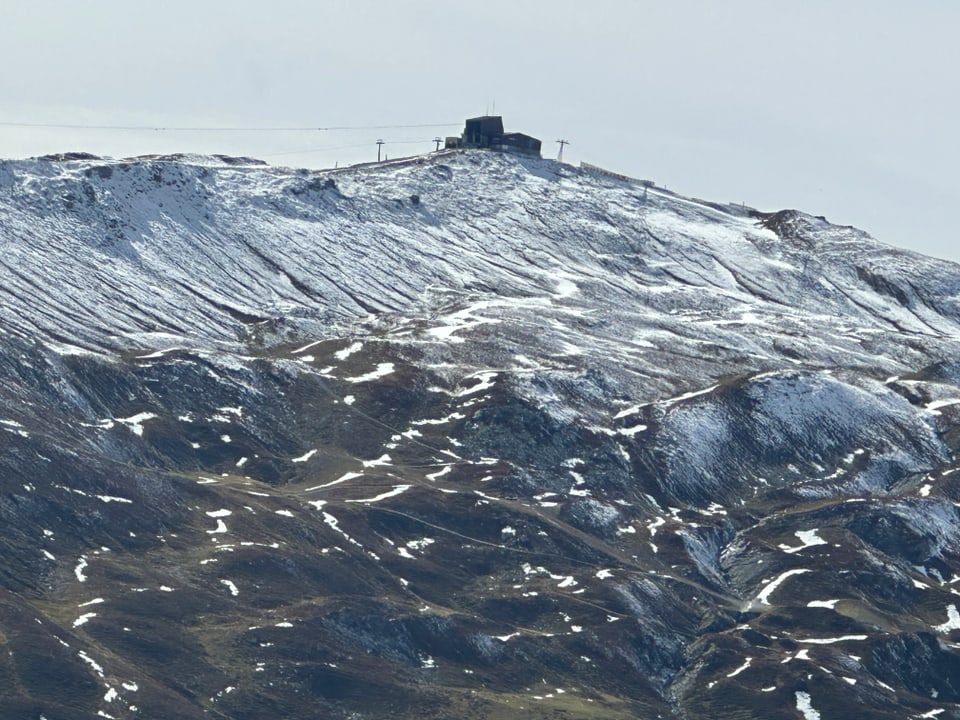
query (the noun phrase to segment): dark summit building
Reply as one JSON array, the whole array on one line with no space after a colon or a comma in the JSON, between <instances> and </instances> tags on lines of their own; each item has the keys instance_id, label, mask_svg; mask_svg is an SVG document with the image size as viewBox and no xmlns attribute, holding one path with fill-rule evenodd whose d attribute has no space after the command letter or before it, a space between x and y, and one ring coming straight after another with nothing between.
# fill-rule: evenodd
<instances>
[{"instance_id":1,"label":"dark summit building","mask_svg":"<svg viewBox=\"0 0 960 720\"><path fill-rule=\"evenodd\" d=\"M541 140L522 133L505 133L501 116L482 116L466 120L464 132L460 137L446 137L445 148L482 148L519 153L539 158L541 154Z\"/></svg>"}]
</instances>

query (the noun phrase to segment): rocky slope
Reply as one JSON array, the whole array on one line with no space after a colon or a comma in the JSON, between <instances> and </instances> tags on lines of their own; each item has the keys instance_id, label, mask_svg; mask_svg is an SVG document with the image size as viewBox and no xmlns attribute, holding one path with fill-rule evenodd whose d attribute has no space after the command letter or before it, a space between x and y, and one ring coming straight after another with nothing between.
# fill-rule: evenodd
<instances>
[{"instance_id":1,"label":"rocky slope","mask_svg":"<svg viewBox=\"0 0 960 720\"><path fill-rule=\"evenodd\" d=\"M671 718L960 717L960 477L955 453L960 442L960 267L883 246L862 232L794 211L765 214L583 174L557 163L479 152L458 152L335 172L293 171L233 158L155 157L116 161L78 155L0 163L0 518L1 707L4 718Z\"/></svg>"}]
</instances>

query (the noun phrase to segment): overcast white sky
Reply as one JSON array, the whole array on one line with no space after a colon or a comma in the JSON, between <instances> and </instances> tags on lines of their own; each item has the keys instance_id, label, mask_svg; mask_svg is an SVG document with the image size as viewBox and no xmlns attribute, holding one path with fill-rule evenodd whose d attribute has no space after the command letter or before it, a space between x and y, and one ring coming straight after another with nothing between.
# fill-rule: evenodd
<instances>
[{"instance_id":1,"label":"overcast white sky","mask_svg":"<svg viewBox=\"0 0 960 720\"><path fill-rule=\"evenodd\" d=\"M156 152L218 152L259 157L273 164L318 167L375 159L378 137L391 157L431 150L434 135L460 134L463 119L495 109L509 129L542 137L546 156L555 156L560 137L570 141L563 158L574 163L584 160L656 182L684 194L775 210L793 207L863 228L882 241L960 261L954 214L960 203L956 169L960 155L960 97L956 75L960 67L960 2L953 0L497 0L167 0L161 4L132 0L3 0L0 42L6 64L0 77L0 157L12 158L77 149L115 157ZM272 127L393 126L438 123L452 126L348 131L179 131L183 127ZM170 130L105 130L25 127L3 123L166 127Z\"/></svg>"}]
</instances>

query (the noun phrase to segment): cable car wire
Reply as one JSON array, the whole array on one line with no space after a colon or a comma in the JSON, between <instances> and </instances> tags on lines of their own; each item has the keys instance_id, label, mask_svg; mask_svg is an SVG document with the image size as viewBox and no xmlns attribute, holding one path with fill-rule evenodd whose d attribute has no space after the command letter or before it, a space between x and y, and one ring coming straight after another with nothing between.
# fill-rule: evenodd
<instances>
[{"instance_id":1,"label":"cable car wire","mask_svg":"<svg viewBox=\"0 0 960 720\"><path fill-rule=\"evenodd\" d=\"M111 125L97 125L54 123L34 123L7 121L0 121L0 127L14 127L83 130L174 132L326 132L397 129L417 129L459 126L461 123L436 123L396 125L372 125L309 127L198 127Z\"/></svg>"}]
</instances>

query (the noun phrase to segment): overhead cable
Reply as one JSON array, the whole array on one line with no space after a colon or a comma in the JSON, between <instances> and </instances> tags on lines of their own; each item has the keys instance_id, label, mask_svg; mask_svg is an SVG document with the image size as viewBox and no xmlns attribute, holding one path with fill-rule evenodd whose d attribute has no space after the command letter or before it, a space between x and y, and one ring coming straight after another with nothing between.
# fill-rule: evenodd
<instances>
[{"instance_id":1,"label":"overhead cable","mask_svg":"<svg viewBox=\"0 0 960 720\"><path fill-rule=\"evenodd\" d=\"M430 123L426 124L347 126L305 127L186 127L152 126L97 125L75 124L43 123L33 123L6 121L0 121L0 126L7 127L15 127L88 130L133 131L170 132L324 132L370 130L405 129L414 129L448 127L457 126L461 123Z\"/></svg>"},{"instance_id":2,"label":"overhead cable","mask_svg":"<svg viewBox=\"0 0 960 720\"><path fill-rule=\"evenodd\" d=\"M267 157L324 152L331 152L339 150L363 148L371 147L374 143L367 143L334 146L324 146L268 153L259 153L258 156L263 157ZM405 144L413 144L428 145L435 141L428 139L422 139L420 140L408 140L384 141L385 146Z\"/></svg>"}]
</instances>

